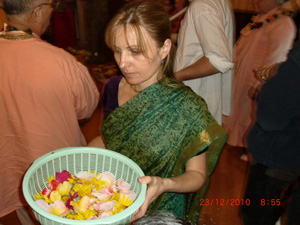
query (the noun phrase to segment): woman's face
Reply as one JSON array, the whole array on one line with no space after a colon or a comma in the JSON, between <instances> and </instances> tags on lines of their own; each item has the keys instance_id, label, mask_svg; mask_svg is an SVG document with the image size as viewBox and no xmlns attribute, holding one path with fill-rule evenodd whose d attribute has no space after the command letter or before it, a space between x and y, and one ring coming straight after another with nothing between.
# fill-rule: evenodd
<instances>
[{"instance_id":1,"label":"woman's face","mask_svg":"<svg viewBox=\"0 0 300 225\"><path fill-rule=\"evenodd\" d=\"M261 14L265 14L271 10L278 6L277 1L278 0L252 0L253 5L256 11Z\"/></svg>"},{"instance_id":2,"label":"woman's face","mask_svg":"<svg viewBox=\"0 0 300 225\"><path fill-rule=\"evenodd\" d=\"M147 47L147 57L141 52L139 52L139 49L136 32L128 25L126 34L124 29L121 25L116 32L116 36L114 56L117 63L125 78L129 84L136 86L137 90L141 90L149 86L157 81L162 78L161 61L165 58L169 51L169 50L164 47L160 48L157 47L155 42L148 34L142 27L142 29Z\"/></svg>"}]
</instances>

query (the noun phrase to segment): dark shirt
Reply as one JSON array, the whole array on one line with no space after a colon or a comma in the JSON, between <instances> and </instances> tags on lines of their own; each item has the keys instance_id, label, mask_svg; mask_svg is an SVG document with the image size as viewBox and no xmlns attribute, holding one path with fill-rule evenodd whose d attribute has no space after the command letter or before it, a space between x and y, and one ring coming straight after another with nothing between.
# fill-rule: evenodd
<instances>
[{"instance_id":1,"label":"dark shirt","mask_svg":"<svg viewBox=\"0 0 300 225\"><path fill-rule=\"evenodd\" d=\"M118 99L118 92L119 84L122 78L122 76L116 76L111 78L110 78L104 86L102 94L102 98L101 103L103 114L103 118L106 118L108 114L118 107L119 106Z\"/></svg>"},{"instance_id":2,"label":"dark shirt","mask_svg":"<svg viewBox=\"0 0 300 225\"><path fill-rule=\"evenodd\" d=\"M290 52L287 61L281 64L276 75L265 82L260 91L257 102L256 122L253 126L247 137L248 147L248 152L250 152L255 160L260 163L273 168L295 168L300 167L300 42L298 41Z\"/></svg>"}]
</instances>

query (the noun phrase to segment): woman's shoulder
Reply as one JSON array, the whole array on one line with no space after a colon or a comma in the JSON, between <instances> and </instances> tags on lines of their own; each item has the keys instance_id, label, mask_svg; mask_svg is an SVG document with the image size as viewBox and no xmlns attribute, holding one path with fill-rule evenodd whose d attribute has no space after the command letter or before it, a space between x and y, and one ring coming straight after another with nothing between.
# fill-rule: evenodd
<instances>
[{"instance_id":1,"label":"woman's shoulder","mask_svg":"<svg viewBox=\"0 0 300 225\"><path fill-rule=\"evenodd\" d=\"M113 85L118 85L120 82L122 78L122 76L114 76L110 78L109 78L106 83L106 85L115 86Z\"/></svg>"},{"instance_id":2,"label":"woman's shoulder","mask_svg":"<svg viewBox=\"0 0 300 225\"><path fill-rule=\"evenodd\" d=\"M105 91L113 89L118 89L119 84L122 78L122 76L114 76L110 78L109 78L104 85L104 89Z\"/></svg>"},{"instance_id":3,"label":"woman's shoulder","mask_svg":"<svg viewBox=\"0 0 300 225\"><path fill-rule=\"evenodd\" d=\"M199 95L193 91L190 87L186 85L182 82L177 80L172 79L168 79L166 83L178 97L178 99L181 99L181 105L187 105L203 109L203 108L207 108L207 105L204 99Z\"/></svg>"}]
</instances>

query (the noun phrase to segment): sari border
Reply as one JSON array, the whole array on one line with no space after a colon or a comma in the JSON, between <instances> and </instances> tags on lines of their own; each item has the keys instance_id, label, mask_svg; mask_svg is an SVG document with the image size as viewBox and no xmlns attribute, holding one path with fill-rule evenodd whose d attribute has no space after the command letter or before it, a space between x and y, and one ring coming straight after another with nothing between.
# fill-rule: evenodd
<instances>
[{"instance_id":1,"label":"sari border","mask_svg":"<svg viewBox=\"0 0 300 225\"><path fill-rule=\"evenodd\" d=\"M183 173L185 165L188 160L206 149L206 147L210 147L207 151L207 177L205 182L198 192L194 193L187 193L185 198L184 217L185 221L190 221L195 223L200 211L200 198L204 196L207 190L209 183L209 177L212 172L214 168L220 153L227 140L227 134L223 127L216 123L210 126L205 130L200 133L195 139L181 154L179 158L174 169L172 176L177 176ZM157 200L155 205L150 212L156 211L159 207L164 198L167 193L163 193ZM186 151L191 151L192 154L186 154L185 155ZM187 206L190 202L192 205Z\"/></svg>"}]
</instances>

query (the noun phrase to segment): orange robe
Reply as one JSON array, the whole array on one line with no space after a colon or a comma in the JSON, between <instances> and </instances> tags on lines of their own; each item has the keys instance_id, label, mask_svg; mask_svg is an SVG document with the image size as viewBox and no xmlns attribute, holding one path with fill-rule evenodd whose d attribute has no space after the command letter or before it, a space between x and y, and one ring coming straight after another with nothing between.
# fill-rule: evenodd
<instances>
[{"instance_id":1,"label":"orange robe","mask_svg":"<svg viewBox=\"0 0 300 225\"><path fill-rule=\"evenodd\" d=\"M246 143L245 139L251 126L254 121L255 109L255 101L248 96L248 92L251 87L256 88L261 84L254 76L254 70L264 65L271 65L275 63L279 63L286 60L287 54L291 48L296 35L296 27L292 19L288 16L282 16L277 19L260 27L260 28L251 30L246 27L241 31L241 35L235 46L234 61L234 74L232 108L231 115L228 117L223 115L223 125L229 135L227 143L234 146L246 147ZM279 8L277 8L264 15L258 16L257 21L263 21L269 16L279 12Z\"/></svg>"},{"instance_id":2,"label":"orange robe","mask_svg":"<svg viewBox=\"0 0 300 225\"><path fill-rule=\"evenodd\" d=\"M33 161L44 154L53 150L70 146L81 146L87 144L79 126L78 120L90 117L98 104L99 92L86 67L76 61L74 57L62 49L53 46L35 37L24 40L9 40L0 38L0 135L0 184L0 217L1 217L25 205L22 195L21 188L22 177Z\"/></svg>"}]
</instances>

